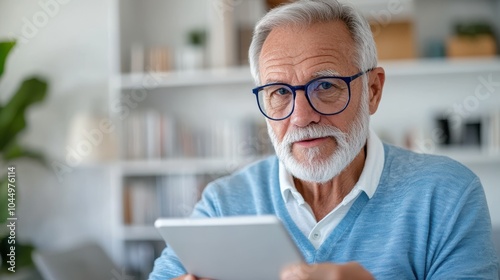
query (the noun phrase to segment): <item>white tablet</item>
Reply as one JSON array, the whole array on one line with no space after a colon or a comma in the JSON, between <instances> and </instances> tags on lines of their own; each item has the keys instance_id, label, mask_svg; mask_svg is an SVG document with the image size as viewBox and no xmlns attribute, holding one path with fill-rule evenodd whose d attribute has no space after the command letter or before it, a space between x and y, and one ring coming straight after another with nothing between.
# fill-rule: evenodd
<instances>
[{"instance_id":1,"label":"white tablet","mask_svg":"<svg viewBox=\"0 0 500 280\"><path fill-rule=\"evenodd\" d=\"M196 276L220 280L234 280L279 279L280 270L290 264L303 262L303 257L293 242L291 238L279 219L275 216L236 216L232 217L193 219L159 219L155 222L155 226L167 243L173 249L188 272Z\"/></svg>"}]
</instances>

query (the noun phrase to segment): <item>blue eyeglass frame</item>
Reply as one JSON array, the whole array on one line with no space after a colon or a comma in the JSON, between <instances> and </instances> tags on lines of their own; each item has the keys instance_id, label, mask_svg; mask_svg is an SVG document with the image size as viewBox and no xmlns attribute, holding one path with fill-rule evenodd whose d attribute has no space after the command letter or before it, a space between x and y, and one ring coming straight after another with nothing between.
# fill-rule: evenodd
<instances>
[{"instance_id":1,"label":"blue eyeglass frame","mask_svg":"<svg viewBox=\"0 0 500 280\"><path fill-rule=\"evenodd\" d=\"M260 86L252 89L252 91L256 98L259 109L263 115L267 118L272 120L277 121L283 120L291 116L294 111L295 105L296 91L301 89L304 93L309 104L313 109L316 112L322 115L335 115L340 113L344 111L348 106L350 102L351 94L350 83L357 78L365 74L374 69L375 68L371 68L365 71L362 71L352 76L342 77L344 76L324 76L313 79L304 85L300 85L294 86L284 83L272 83ZM313 105L310 99L308 92L306 92L307 87L311 84L318 80L327 78L334 78L343 80L347 84L348 90L348 99L344 107L339 111L334 113L328 114L323 113L318 111ZM275 119L267 116L261 108L259 100L258 93L262 88L273 85L282 85L287 87L292 90L293 98L292 110L288 115L282 118Z\"/></svg>"}]
</instances>

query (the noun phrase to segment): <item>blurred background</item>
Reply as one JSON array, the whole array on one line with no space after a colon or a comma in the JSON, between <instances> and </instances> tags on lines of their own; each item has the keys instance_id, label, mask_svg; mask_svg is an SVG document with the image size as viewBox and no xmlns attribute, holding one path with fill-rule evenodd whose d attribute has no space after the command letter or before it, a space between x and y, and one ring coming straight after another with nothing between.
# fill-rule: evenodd
<instances>
[{"instance_id":1,"label":"blurred background","mask_svg":"<svg viewBox=\"0 0 500 280\"><path fill-rule=\"evenodd\" d=\"M48 86L45 99L26 109L26 127L16 138L19 144L44 154L46 165L27 157L2 163L2 177L6 176L8 166L16 166L16 242L33 246L17 250L17 273L6 272L8 264L2 263L2 279L39 279L43 276L30 266L22 266L18 261L33 250L38 253L37 263L46 273L64 261L52 261L58 253L73 259L85 244L97 244L115 265L102 279L146 279L153 266L153 261L165 246L152 225L156 217L182 217L188 215L206 183L273 152L266 135L265 122L250 91L253 86L247 62L247 52L254 24L269 8L283 1L245 0L0 0L0 41L16 40L17 44L10 53L0 84L0 108L6 105L26 78L36 76ZM479 175L485 189L498 247L500 242L500 69L499 49L500 27L500 0L357 0L349 2L358 7L370 21L377 45L381 67L385 67L387 76L382 102L371 122L372 127L384 141L420 152L447 155L463 163ZM0 231L1 238L9 232Z\"/></svg>"}]
</instances>

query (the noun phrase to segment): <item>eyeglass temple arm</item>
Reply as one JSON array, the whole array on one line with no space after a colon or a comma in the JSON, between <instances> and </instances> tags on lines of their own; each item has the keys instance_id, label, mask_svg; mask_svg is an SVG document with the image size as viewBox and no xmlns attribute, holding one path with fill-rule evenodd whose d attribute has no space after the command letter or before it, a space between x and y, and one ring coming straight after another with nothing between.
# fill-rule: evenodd
<instances>
[{"instance_id":1,"label":"eyeglass temple arm","mask_svg":"<svg viewBox=\"0 0 500 280\"><path fill-rule=\"evenodd\" d=\"M375 68L371 68L365 71L359 72L358 74L354 74L356 75L350 77L350 81L352 81L357 78L373 70Z\"/></svg>"}]
</instances>

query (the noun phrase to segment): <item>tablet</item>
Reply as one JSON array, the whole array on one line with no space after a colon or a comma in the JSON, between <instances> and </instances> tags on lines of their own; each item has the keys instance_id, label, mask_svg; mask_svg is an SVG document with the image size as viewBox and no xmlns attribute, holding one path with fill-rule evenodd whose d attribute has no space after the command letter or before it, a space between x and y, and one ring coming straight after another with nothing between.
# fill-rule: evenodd
<instances>
[{"instance_id":1,"label":"tablet","mask_svg":"<svg viewBox=\"0 0 500 280\"><path fill-rule=\"evenodd\" d=\"M166 242L173 250L189 273L199 277L221 280L234 280L279 279L280 272L285 266L296 263L303 262L303 257L279 219L275 216L241 216L195 219L158 219L154 224Z\"/></svg>"}]
</instances>

